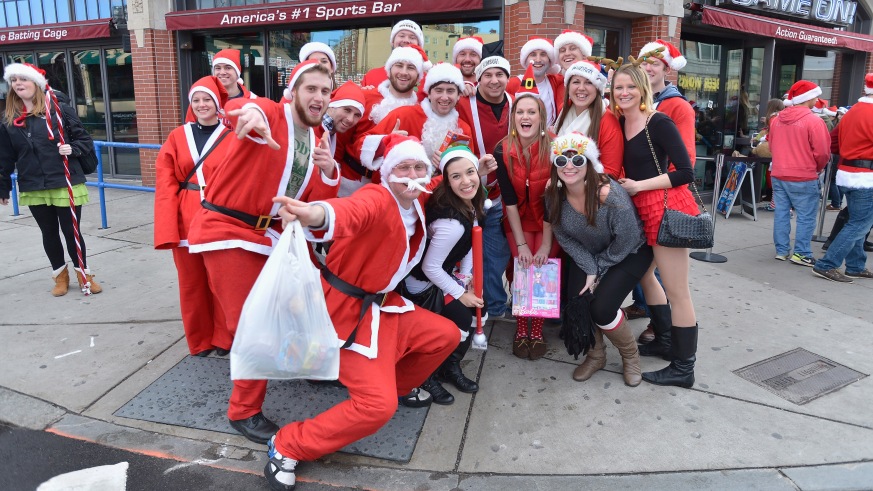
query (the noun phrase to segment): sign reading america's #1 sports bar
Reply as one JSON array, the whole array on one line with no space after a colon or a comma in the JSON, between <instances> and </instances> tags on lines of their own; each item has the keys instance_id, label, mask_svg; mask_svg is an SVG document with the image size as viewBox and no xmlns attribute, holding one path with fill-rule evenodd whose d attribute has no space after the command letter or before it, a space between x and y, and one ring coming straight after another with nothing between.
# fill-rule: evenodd
<instances>
[{"instance_id":1,"label":"sign reading america's #1 sports bar","mask_svg":"<svg viewBox=\"0 0 873 491\"><path fill-rule=\"evenodd\" d=\"M440 0L436 1L414 0L386 1L361 0L353 1L319 2L303 0L298 1L243 7L206 9L173 12L166 15L166 22L168 30L188 30L214 28L258 27L263 26L310 22L345 20L387 16L387 17L408 16L419 14L453 12L466 12L483 8L483 0Z\"/></svg>"}]
</instances>

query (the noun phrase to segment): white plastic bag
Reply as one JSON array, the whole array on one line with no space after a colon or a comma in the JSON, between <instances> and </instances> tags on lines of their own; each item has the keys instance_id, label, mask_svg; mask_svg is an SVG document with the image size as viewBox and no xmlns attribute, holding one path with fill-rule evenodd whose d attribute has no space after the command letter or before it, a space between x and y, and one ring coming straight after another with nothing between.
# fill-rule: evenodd
<instances>
[{"instance_id":1,"label":"white plastic bag","mask_svg":"<svg viewBox=\"0 0 873 491\"><path fill-rule=\"evenodd\" d=\"M327 310L319 273L311 262L301 226L296 220L285 229L250 292L243 307L231 351L230 366L232 379L293 379L334 380L338 378L340 344Z\"/></svg>"}]
</instances>

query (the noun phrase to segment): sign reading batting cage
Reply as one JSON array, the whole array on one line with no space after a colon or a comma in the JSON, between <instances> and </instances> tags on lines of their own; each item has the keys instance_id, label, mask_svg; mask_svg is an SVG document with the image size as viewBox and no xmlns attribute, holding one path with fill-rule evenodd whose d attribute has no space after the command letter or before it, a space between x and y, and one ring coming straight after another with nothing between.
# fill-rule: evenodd
<instances>
[{"instance_id":1,"label":"sign reading batting cage","mask_svg":"<svg viewBox=\"0 0 873 491\"><path fill-rule=\"evenodd\" d=\"M429 2L417 0L385 1L360 0L325 3L305 0L272 4L261 4L257 6L207 9L174 12L166 14L166 22L168 30L186 30L228 27L257 27L269 25L324 21L349 20L376 17L405 17L422 14L477 10L483 8L483 0L442 0L438 2Z\"/></svg>"}]
</instances>

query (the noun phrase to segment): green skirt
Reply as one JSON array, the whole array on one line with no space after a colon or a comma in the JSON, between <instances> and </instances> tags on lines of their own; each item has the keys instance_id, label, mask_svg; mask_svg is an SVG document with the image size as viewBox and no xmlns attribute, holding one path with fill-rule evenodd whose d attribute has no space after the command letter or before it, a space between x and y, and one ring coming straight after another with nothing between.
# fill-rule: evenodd
<instances>
[{"instance_id":1,"label":"green skirt","mask_svg":"<svg viewBox=\"0 0 873 491\"><path fill-rule=\"evenodd\" d=\"M45 205L61 207L69 207L69 199L68 188L55 188L55 189L20 192L19 199L19 203L23 206ZM73 186L74 201L76 206L80 206L89 202L89 194L85 184L81 183Z\"/></svg>"}]
</instances>

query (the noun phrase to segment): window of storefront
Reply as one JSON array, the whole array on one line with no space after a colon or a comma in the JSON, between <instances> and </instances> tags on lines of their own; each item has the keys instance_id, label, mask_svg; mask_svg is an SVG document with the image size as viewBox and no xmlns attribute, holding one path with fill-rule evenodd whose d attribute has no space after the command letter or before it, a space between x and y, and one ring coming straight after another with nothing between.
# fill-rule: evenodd
<instances>
[{"instance_id":1,"label":"window of storefront","mask_svg":"<svg viewBox=\"0 0 873 491\"><path fill-rule=\"evenodd\" d=\"M833 84L836 55L836 51L823 51L807 50L804 57L803 64L803 78L817 84L822 90L822 94L820 98L830 101L833 93Z\"/></svg>"},{"instance_id":2,"label":"window of storefront","mask_svg":"<svg viewBox=\"0 0 873 491\"><path fill-rule=\"evenodd\" d=\"M630 49L630 32L631 24L629 20L625 19L617 19L603 16L593 15L588 15L585 20L584 32L593 39L592 56L596 56L608 58L614 60L629 53Z\"/></svg>"},{"instance_id":3,"label":"window of storefront","mask_svg":"<svg viewBox=\"0 0 873 491\"><path fill-rule=\"evenodd\" d=\"M110 18L116 10L126 8L127 0L73 0L31 0L27 1L15 0L0 0L0 27L12 27L69 22L75 20L86 20L106 18ZM71 3L73 8L72 13L70 9Z\"/></svg>"},{"instance_id":4,"label":"window of storefront","mask_svg":"<svg viewBox=\"0 0 873 491\"><path fill-rule=\"evenodd\" d=\"M299 50L305 44L312 41L324 42L334 50L338 64L335 81L339 84L349 80L359 82L369 69L383 65L391 50L389 42L391 27L311 31L277 30L262 32L194 36L194 61L192 65L192 81L211 73L211 59L215 52L225 48L239 49L241 53L242 77L246 84L253 92L265 95L274 100L279 100L292 70L299 62ZM424 47L431 62L451 61L453 45L458 38L471 35L481 36L486 44L500 40L499 23L496 19L463 23L421 25L427 40Z\"/></svg>"}]
</instances>

